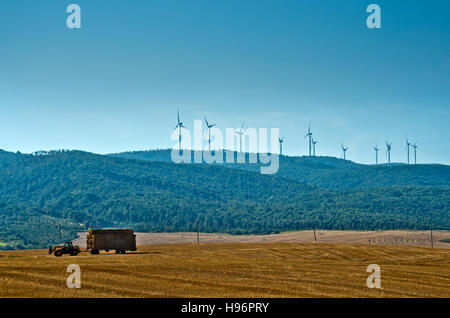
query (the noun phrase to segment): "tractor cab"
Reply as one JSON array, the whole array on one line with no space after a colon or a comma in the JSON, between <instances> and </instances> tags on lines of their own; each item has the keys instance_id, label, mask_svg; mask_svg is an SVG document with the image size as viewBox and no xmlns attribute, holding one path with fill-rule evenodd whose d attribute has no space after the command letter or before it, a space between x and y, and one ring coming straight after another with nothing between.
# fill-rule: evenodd
<instances>
[{"instance_id":1,"label":"tractor cab","mask_svg":"<svg viewBox=\"0 0 450 318\"><path fill-rule=\"evenodd\" d=\"M73 247L73 246L72 242L68 241L69 242L64 242L63 247L63 249L71 250Z\"/></svg>"}]
</instances>

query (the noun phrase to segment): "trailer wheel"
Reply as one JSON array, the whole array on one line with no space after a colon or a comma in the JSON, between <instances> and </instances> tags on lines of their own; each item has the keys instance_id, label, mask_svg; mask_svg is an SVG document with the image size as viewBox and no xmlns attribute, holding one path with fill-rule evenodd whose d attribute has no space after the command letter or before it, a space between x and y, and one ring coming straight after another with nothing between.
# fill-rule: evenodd
<instances>
[{"instance_id":1,"label":"trailer wheel","mask_svg":"<svg viewBox=\"0 0 450 318\"><path fill-rule=\"evenodd\" d=\"M95 250L91 250L91 254L99 254L99 250L93 249Z\"/></svg>"},{"instance_id":2,"label":"trailer wheel","mask_svg":"<svg viewBox=\"0 0 450 318\"><path fill-rule=\"evenodd\" d=\"M126 250L121 250L121 254L125 254L126 252Z\"/></svg>"},{"instance_id":3,"label":"trailer wheel","mask_svg":"<svg viewBox=\"0 0 450 318\"><path fill-rule=\"evenodd\" d=\"M115 254L120 254L122 252L119 250L115 250Z\"/></svg>"}]
</instances>

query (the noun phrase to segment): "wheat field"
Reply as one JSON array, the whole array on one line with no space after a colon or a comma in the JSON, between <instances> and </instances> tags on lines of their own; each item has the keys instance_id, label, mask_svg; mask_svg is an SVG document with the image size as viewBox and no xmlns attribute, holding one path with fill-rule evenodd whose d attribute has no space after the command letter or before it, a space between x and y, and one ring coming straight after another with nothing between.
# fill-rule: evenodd
<instances>
[{"instance_id":1,"label":"wheat field","mask_svg":"<svg viewBox=\"0 0 450 318\"><path fill-rule=\"evenodd\" d=\"M444 297L450 297L450 249L401 246L361 245L310 243L210 243L197 245L181 244L139 246L137 251L122 255L102 252L99 256L83 252L78 256L65 256L58 258L47 254L47 250L33 250L0 252L0 297L252 297ZM378 264L381 268L381 289L369 289L366 285L367 276L366 269L369 264ZM66 271L68 264L78 264L81 269L81 289L68 289L65 281L69 275Z\"/></svg>"}]
</instances>

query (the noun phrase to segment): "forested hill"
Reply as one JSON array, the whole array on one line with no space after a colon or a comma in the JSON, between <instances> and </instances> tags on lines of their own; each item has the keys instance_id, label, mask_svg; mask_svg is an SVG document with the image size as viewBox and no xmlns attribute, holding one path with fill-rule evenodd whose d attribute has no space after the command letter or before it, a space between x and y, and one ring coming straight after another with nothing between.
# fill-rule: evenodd
<instances>
[{"instance_id":1,"label":"forested hill","mask_svg":"<svg viewBox=\"0 0 450 318\"><path fill-rule=\"evenodd\" d=\"M450 166L435 164L420 164L414 165L398 164L394 164L390 166L384 165L364 165L345 160L332 157L297 157L281 156L277 176L308 184L314 186L327 189L373 189L397 186L437 186L450 187ZM150 151L141 151L120 153L109 155L114 157L141 160L171 162L171 150L154 150ZM228 164L227 167L232 168L237 168L252 171L259 171L259 166L254 164ZM248 163L248 154L246 154L247 158Z\"/></svg>"},{"instance_id":2,"label":"forested hill","mask_svg":"<svg viewBox=\"0 0 450 318\"><path fill-rule=\"evenodd\" d=\"M450 189L444 175L433 181L436 186L396 185L369 189L326 189L303 183L294 178L285 178L282 173L275 175L262 175L258 172L211 165L185 164L179 165L168 162L127 159L76 151L64 152L52 152L40 155L28 155L0 151L0 249L46 247L57 242L57 224L61 222L65 239L73 239L77 231L85 230L89 227L129 227L139 231L193 231L198 217L201 232L250 233L257 234L313 228L351 230L396 229L450 229ZM359 167L355 164L331 158L327 169L321 166L320 170L337 170L329 167L343 165ZM299 163L299 174L306 169Z\"/></svg>"}]
</instances>

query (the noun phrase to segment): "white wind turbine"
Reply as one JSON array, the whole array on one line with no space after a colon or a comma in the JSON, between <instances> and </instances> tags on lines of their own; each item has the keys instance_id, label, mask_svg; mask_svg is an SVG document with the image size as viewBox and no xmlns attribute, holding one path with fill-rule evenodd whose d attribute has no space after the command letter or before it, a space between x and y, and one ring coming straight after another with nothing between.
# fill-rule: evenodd
<instances>
[{"instance_id":1,"label":"white wind turbine","mask_svg":"<svg viewBox=\"0 0 450 318\"><path fill-rule=\"evenodd\" d=\"M282 147L285 137L278 137L278 139L280 147L280 157L282 154Z\"/></svg>"},{"instance_id":2,"label":"white wind turbine","mask_svg":"<svg viewBox=\"0 0 450 318\"><path fill-rule=\"evenodd\" d=\"M237 131L235 130L234 132L239 135L240 147L240 152L242 152L242 137L244 133L243 130L245 123L244 121L239 131Z\"/></svg>"},{"instance_id":3,"label":"white wind turbine","mask_svg":"<svg viewBox=\"0 0 450 318\"><path fill-rule=\"evenodd\" d=\"M181 141L182 137L181 130L183 128L187 129L183 124L180 119L179 108L177 111L177 122L178 120L177 124L174 129L176 130L178 127L179 131L179 149L181 152Z\"/></svg>"},{"instance_id":4,"label":"white wind turbine","mask_svg":"<svg viewBox=\"0 0 450 318\"><path fill-rule=\"evenodd\" d=\"M204 117L206 123L207 129L206 133L208 133L208 141L209 151L211 151L211 128L217 125L215 124L209 124L209 121L208 123L207 119L205 114Z\"/></svg>"},{"instance_id":5,"label":"white wind turbine","mask_svg":"<svg viewBox=\"0 0 450 318\"><path fill-rule=\"evenodd\" d=\"M344 147L344 146L341 142L341 146L343 154L343 159L346 160L346 153L348 149L349 151L349 147Z\"/></svg>"}]
</instances>

